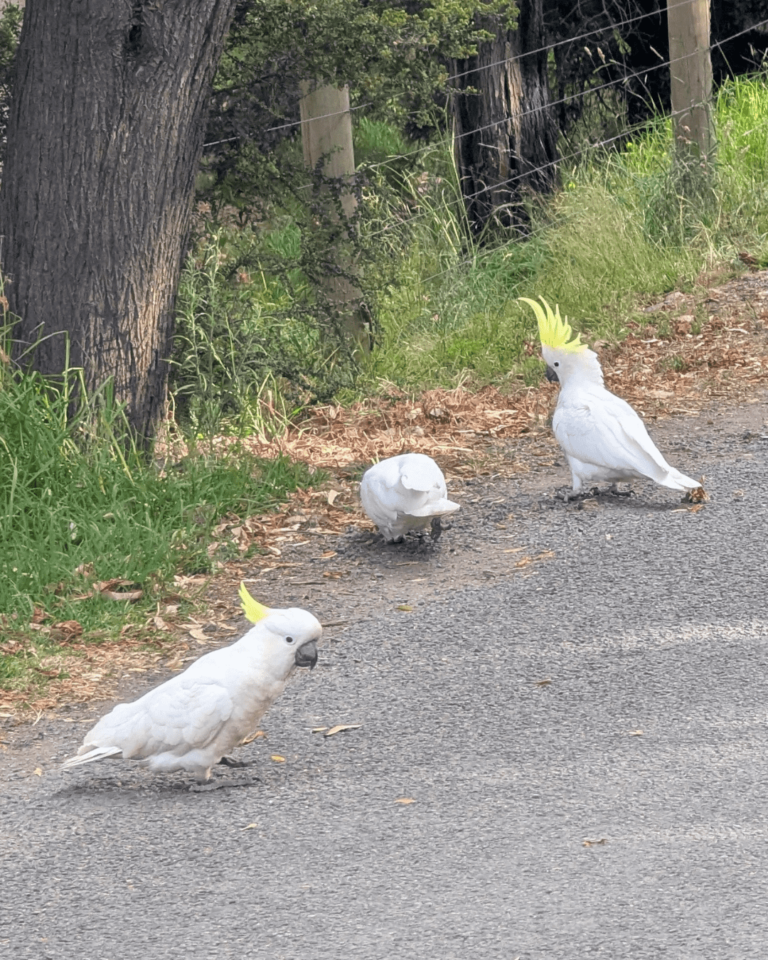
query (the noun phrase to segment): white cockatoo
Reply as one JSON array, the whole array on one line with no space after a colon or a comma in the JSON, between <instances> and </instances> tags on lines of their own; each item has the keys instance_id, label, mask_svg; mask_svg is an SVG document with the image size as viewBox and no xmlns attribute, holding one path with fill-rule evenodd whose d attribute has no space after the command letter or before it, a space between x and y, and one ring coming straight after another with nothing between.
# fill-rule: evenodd
<instances>
[{"instance_id":1,"label":"white cockatoo","mask_svg":"<svg viewBox=\"0 0 768 960\"><path fill-rule=\"evenodd\" d=\"M255 625L237 642L202 656L182 672L131 703L119 704L87 733L77 755L63 762L63 769L111 757L140 760L156 772L190 771L200 782L210 778L212 766L257 728L258 721L283 691L296 666L313 668L317 660L317 644L323 630L316 617L299 608L271 609L256 602L241 583L240 594L246 617Z\"/></svg>"},{"instance_id":2,"label":"white cockatoo","mask_svg":"<svg viewBox=\"0 0 768 960\"><path fill-rule=\"evenodd\" d=\"M580 341L580 334L571 340L571 326L560 317L558 306L554 313L542 297L543 307L532 299L520 298L532 307L536 315L548 379L559 382L560 390L553 421L554 434L567 458L572 472L573 494L578 494L584 486L602 481L614 483L647 477L662 486L681 491L690 491L701 487L701 483L683 474L668 464L651 439L641 419L629 404L606 389L603 384L603 374L597 355Z\"/></svg>"},{"instance_id":3,"label":"white cockatoo","mask_svg":"<svg viewBox=\"0 0 768 960\"><path fill-rule=\"evenodd\" d=\"M441 534L441 518L459 509L459 504L448 500L444 475L434 460L423 454L408 453L383 460L368 469L361 480L360 495L364 512L377 525L386 541L401 540L406 532L422 530L431 525L431 537L436 540Z\"/></svg>"}]
</instances>

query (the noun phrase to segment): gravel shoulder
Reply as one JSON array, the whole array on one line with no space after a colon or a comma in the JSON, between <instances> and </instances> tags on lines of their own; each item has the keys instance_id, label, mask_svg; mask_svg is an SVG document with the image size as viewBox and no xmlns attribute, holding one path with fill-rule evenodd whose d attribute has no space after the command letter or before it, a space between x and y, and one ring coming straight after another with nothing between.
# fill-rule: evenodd
<instances>
[{"instance_id":1,"label":"gravel shoulder","mask_svg":"<svg viewBox=\"0 0 768 960\"><path fill-rule=\"evenodd\" d=\"M57 764L75 750L85 729L111 702L77 706L1 730L0 859L3 875L0 951L16 958L254 957L320 959L410 957L534 959L764 957L768 886L761 860L768 836L764 811L768 778L768 617L766 613L768 396L748 404L649 424L652 435L673 465L706 481L711 501L695 512L670 491L639 483L632 498L602 495L580 505L553 498L569 477L564 460L546 435L510 443L509 456L531 461L527 474L451 483L463 510L434 549L414 543L391 548L359 529L292 551L293 568L263 572L251 589L269 605L306 605L328 625L316 671L298 675L264 721L265 735L239 751L253 766L216 775L230 788L192 794L183 775L160 777L128 764L104 763L61 774ZM120 697L134 696L169 673L125 680ZM361 727L328 737L312 729L359 723Z\"/></svg>"}]
</instances>

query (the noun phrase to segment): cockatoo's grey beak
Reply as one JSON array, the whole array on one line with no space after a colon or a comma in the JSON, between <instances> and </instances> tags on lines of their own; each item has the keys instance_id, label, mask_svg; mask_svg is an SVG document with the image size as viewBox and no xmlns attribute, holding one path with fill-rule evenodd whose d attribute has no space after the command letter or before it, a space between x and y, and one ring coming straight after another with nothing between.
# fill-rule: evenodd
<instances>
[{"instance_id":1,"label":"cockatoo's grey beak","mask_svg":"<svg viewBox=\"0 0 768 960\"><path fill-rule=\"evenodd\" d=\"M300 667L308 667L313 670L317 662L318 656L317 646L315 641L311 640L297 650L295 656L295 664Z\"/></svg>"},{"instance_id":2,"label":"cockatoo's grey beak","mask_svg":"<svg viewBox=\"0 0 768 960\"><path fill-rule=\"evenodd\" d=\"M546 377L549 382L559 382L558 376L554 369L547 364L546 371Z\"/></svg>"}]
</instances>

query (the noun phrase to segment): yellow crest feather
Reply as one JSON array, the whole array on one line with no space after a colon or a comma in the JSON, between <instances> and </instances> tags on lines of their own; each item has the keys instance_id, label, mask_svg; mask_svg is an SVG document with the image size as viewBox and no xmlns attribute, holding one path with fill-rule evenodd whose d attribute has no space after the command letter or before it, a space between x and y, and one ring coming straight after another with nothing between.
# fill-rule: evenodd
<instances>
[{"instance_id":1,"label":"yellow crest feather","mask_svg":"<svg viewBox=\"0 0 768 960\"><path fill-rule=\"evenodd\" d=\"M271 610L254 599L249 593L244 584L241 582L239 593L243 611L246 617L250 622L255 624L270 614Z\"/></svg>"},{"instance_id":2,"label":"yellow crest feather","mask_svg":"<svg viewBox=\"0 0 768 960\"><path fill-rule=\"evenodd\" d=\"M562 319L557 304L554 313L545 299L540 297L544 309L536 301L526 298L517 298L522 302L529 304L533 309L537 319L541 345L569 352L579 352L587 349L587 345L580 342L580 333L571 341L572 329L566 318Z\"/></svg>"}]
</instances>

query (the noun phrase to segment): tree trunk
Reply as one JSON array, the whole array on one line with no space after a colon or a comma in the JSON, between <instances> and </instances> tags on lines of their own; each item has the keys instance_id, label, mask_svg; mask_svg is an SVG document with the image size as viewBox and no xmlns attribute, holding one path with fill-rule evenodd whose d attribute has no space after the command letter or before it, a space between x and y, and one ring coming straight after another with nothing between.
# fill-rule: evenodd
<instances>
[{"instance_id":1,"label":"tree trunk","mask_svg":"<svg viewBox=\"0 0 768 960\"><path fill-rule=\"evenodd\" d=\"M27 0L21 36L0 201L3 267L11 310L22 318L15 331L19 354L39 339L32 364L45 375L60 375L66 366L68 334L70 366L82 367L90 391L112 377L116 399L126 404L129 420L141 437L150 438L164 412L175 294L182 264L210 88L236 0L76 0L72 3Z\"/></svg>"},{"instance_id":2,"label":"tree trunk","mask_svg":"<svg viewBox=\"0 0 768 960\"><path fill-rule=\"evenodd\" d=\"M454 62L454 73L461 73L453 101L457 163L469 218L474 231L478 233L493 219L504 227L526 224L528 220L523 200L526 194L551 192L557 180L557 130L553 113L549 108L546 51L519 57L527 51L537 50L544 45L543 0L519 0L519 20L516 30L508 30L486 23L486 29L497 32L493 40L479 43L477 56Z\"/></svg>"}]
</instances>

